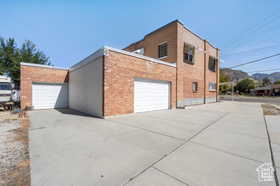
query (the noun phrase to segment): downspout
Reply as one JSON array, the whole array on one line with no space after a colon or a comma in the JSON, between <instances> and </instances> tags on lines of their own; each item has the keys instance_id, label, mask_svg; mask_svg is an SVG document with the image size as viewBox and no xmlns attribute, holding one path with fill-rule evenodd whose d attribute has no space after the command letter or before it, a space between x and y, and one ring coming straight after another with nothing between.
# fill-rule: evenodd
<instances>
[{"instance_id":1,"label":"downspout","mask_svg":"<svg viewBox=\"0 0 280 186\"><path fill-rule=\"evenodd\" d=\"M106 61L106 60L109 54L109 50L105 48L103 50L102 60L103 66L102 64L103 68L102 66L103 70L102 68L103 73L102 71L103 75L102 92L102 113L104 119L105 117L105 72L106 74L105 70L106 64L105 65Z\"/></svg>"},{"instance_id":2,"label":"downspout","mask_svg":"<svg viewBox=\"0 0 280 186\"><path fill-rule=\"evenodd\" d=\"M178 61L179 53L178 51L179 47L179 24L177 24L176 30L177 34L176 32L177 36L176 41L176 108L178 108L178 69L179 63L178 64L179 59Z\"/></svg>"},{"instance_id":3,"label":"downspout","mask_svg":"<svg viewBox=\"0 0 280 186\"><path fill-rule=\"evenodd\" d=\"M206 52L206 40L204 40L204 104L206 104L206 84L207 86L206 81L206 57L207 59Z\"/></svg>"},{"instance_id":4,"label":"downspout","mask_svg":"<svg viewBox=\"0 0 280 186\"><path fill-rule=\"evenodd\" d=\"M219 54L219 50L220 49L216 48L216 56L217 60L216 71L216 102L220 101L218 100L219 94L219 72L220 74L219 68L220 58Z\"/></svg>"},{"instance_id":5,"label":"downspout","mask_svg":"<svg viewBox=\"0 0 280 186\"><path fill-rule=\"evenodd\" d=\"M102 92L102 115L104 119L105 115L105 112L104 114L105 108L104 109L105 105L105 55L103 55L102 58L102 64L103 62L102 69L102 77L103 75L102 79L103 77L102 82L103 80L102 87L103 87Z\"/></svg>"}]
</instances>

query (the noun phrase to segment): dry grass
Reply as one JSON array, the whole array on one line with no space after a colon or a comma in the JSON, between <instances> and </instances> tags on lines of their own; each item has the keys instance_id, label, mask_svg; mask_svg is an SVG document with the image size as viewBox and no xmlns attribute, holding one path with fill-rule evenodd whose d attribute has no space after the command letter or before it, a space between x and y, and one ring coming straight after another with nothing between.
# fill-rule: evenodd
<instances>
[{"instance_id":1,"label":"dry grass","mask_svg":"<svg viewBox=\"0 0 280 186\"><path fill-rule=\"evenodd\" d=\"M30 186L30 167L28 145L28 138L29 122L28 118L19 118L19 114L14 114L7 112L0 111L0 185L11 186Z\"/></svg>"},{"instance_id":2,"label":"dry grass","mask_svg":"<svg viewBox=\"0 0 280 186\"><path fill-rule=\"evenodd\" d=\"M11 112L5 111L0 111L0 122L2 122L8 120L18 120L18 114L12 114Z\"/></svg>"},{"instance_id":3,"label":"dry grass","mask_svg":"<svg viewBox=\"0 0 280 186\"><path fill-rule=\"evenodd\" d=\"M280 109L272 105L268 104L262 104L262 107L264 115L280 115Z\"/></svg>"}]
</instances>

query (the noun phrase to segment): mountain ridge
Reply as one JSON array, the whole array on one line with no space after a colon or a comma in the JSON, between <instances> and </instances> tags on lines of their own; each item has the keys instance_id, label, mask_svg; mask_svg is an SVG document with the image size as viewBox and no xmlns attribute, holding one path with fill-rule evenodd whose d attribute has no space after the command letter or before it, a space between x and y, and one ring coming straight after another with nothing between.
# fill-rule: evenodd
<instances>
[{"instance_id":1,"label":"mountain ridge","mask_svg":"<svg viewBox=\"0 0 280 186\"><path fill-rule=\"evenodd\" d=\"M222 73L229 77L230 81L239 81L243 79L250 78L252 78L259 81L264 80L262 79L266 78L270 79L273 82L280 80L280 72L275 72L268 74L270 73L255 73L251 75L248 74L248 73L241 70L235 70L228 68L221 68L221 73Z\"/></svg>"}]
</instances>

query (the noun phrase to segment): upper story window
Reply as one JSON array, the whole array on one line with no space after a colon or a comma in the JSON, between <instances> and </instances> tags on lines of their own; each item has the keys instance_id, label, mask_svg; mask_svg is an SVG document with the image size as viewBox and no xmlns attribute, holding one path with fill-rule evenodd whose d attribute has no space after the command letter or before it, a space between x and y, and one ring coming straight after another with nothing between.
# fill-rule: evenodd
<instances>
[{"instance_id":1,"label":"upper story window","mask_svg":"<svg viewBox=\"0 0 280 186\"><path fill-rule=\"evenodd\" d=\"M133 52L137 54L144 55L144 48L142 48L144 47L140 48L134 51Z\"/></svg>"},{"instance_id":2,"label":"upper story window","mask_svg":"<svg viewBox=\"0 0 280 186\"><path fill-rule=\"evenodd\" d=\"M161 58L169 56L168 55L168 51L167 53L168 49L168 44L167 43L163 43L159 45L158 48L158 57Z\"/></svg>"},{"instance_id":3,"label":"upper story window","mask_svg":"<svg viewBox=\"0 0 280 186\"><path fill-rule=\"evenodd\" d=\"M209 56L209 60L208 65L209 70L213 72L216 72L217 59L211 56Z\"/></svg>"},{"instance_id":4,"label":"upper story window","mask_svg":"<svg viewBox=\"0 0 280 186\"><path fill-rule=\"evenodd\" d=\"M185 43L184 46L184 52L183 50L184 54L183 53L184 57L183 55L184 58L184 62L190 64L194 64L194 57L195 47L191 45Z\"/></svg>"}]
</instances>

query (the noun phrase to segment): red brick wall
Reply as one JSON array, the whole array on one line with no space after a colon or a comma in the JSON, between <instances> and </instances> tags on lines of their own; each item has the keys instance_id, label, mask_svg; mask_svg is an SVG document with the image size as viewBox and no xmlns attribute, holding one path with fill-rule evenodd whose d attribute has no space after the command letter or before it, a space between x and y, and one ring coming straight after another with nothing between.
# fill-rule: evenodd
<instances>
[{"instance_id":1,"label":"red brick wall","mask_svg":"<svg viewBox=\"0 0 280 186\"><path fill-rule=\"evenodd\" d=\"M204 98L204 96L209 97L216 97L216 91L208 91L208 86L209 82L216 82L217 74L216 72L211 72L208 68L208 61L209 55L219 58L219 53L217 53L217 49L212 46L206 41L191 32L185 28L182 24L178 24L178 34L177 39L178 37L177 43L178 47L177 54L177 85L178 91L177 98L179 102L185 99L192 98ZM195 47L194 59L194 63L193 65L185 63L183 60L183 53L184 43L189 44ZM194 93L192 90L192 82L198 82L198 91ZM204 50L206 50L206 57L204 51Z\"/></svg>"},{"instance_id":2,"label":"red brick wall","mask_svg":"<svg viewBox=\"0 0 280 186\"><path fill-rule=\"evenodd\" d=\"M159 44L163 42L167 42L168 46L168 55L166 58L162 58L163 61L175 63L177 59L176 60L177 54L177 22L173 22L168 25L165 26L165 27L145 36L144 39L138 42L134 43L123 50L132 51L144 47L144 55L150 57L158 59L158 48Z\"/></svg>"},{"instance_id":3,"label":"red brick wall","mask_svg":"<svg viewBox=\"0 0 280 186\"><path fill-rule=\"evenodd\" d=\"M211 72L208 68L208 61L209 55L219 58L219 53L217 49L211 45L206 41L186 28L179 22L176 21L166 25L162 28L151 33L144 37L144 39L129 46L125 50L129 51L133 51L139 48L144 47L145 51L144 55L155 58L158 58L158 53L157 49L159 43L166 41L168 42L168 58L162 59L162 60L170 62L177 62L177 96L178 102L183 102L183 100L191 98L199 98L204 99L204 96L211 98L216 97L217 93L216 91L209 91L208 88L209 82L215 82L218 77L218 72ZM194 60L195 64L193 65L188 64L183 62L183 51L184 43L190 44L195 47L195 51ZM192 82L198 82L198 91L194 93L192 91ZM206 55L204 54L204 50L206 50Z\"/></svg>"},{"instance_id":4,"label":"red brick wall","mask_svg":"<svg viewBox=\"0 0 280 186\"><path fill-rule=\"evenodd\" d=\"M206 44L206 76L206 98L212 98L216 97L217 91L209 91L209 83L212 82L218 83L217 78L217 73L220 71L216 69L216 72L214 72L210 71L208 67L209 63L208 64L209 58L209 56L215 57L215 58L219 59L219 54L217 53L217 49L213 48L207 41Z\"/></svg>"},{"instance_id":5,"label":"red brick wall","mask_svg":"<svg viewBox=\"0 0 280 186\"><path fill-rule=\"evenodd\" d=\"M176 108L176 68L169 66L148 61L147 60L134 57L112 51L110 51L106 57L105 55L104 88L104 116L123 114L132 113L134 112L134 78L144 78L156 80L163 80L171 82L171 104L172 108Z\"/></svg>"},{"instance_id":6,"label":"red brick wall","mask_svg":"<svg viewBox=\"0 0 280 186\"><path fill-rule=\"evenodd\" d=\"M178 78L177 82L178 90L178 98L177 98L179 102L182 101L187 98L204 98L204 55L203 51L204 43L201 39L189 32L180 24L178 24L178 49L177 58ZM189 64L184 62L183 57L184 42L185 43L195 46L194 63L195 64ZM192 82L197 82L198 84L198 91L194 93L192 91Z\"/></svg>"},{"instance_id":7,"label":"red brick wall","mask_svg":"<svg viewBox=\"0 0 280 186\"><path fill-rule=\"evenodd\" d=\"M56 83L64 83L68 82L68 70L64 70L51 68L38 67L32 66L21 65L21 80L20 84L21 88L21 108L24 109L27 107L32 106L32 82Z\"/></svg>"}]
</instances>

